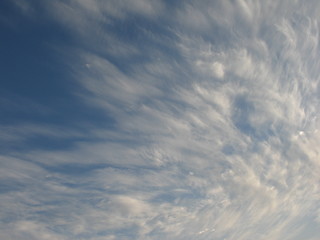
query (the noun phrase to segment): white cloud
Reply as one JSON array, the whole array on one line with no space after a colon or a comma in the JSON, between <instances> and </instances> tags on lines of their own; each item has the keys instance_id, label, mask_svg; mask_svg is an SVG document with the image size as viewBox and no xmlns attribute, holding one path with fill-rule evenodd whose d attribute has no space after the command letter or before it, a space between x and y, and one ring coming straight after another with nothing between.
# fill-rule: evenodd
<instances>
[{"instance_id":1,"label":"white cloud","mask_svg":"<svg viewBox=\"0 0 320 240\"><path fill-rule=\"evenodd\" d=\"M77 70L73 76L83 90L75 93L83 100L114 118L117 124L111 129L92 128L87 133L93 141L77 142L72 149L56 151L41 150L24 153L15 153L15 158L3 157L3 181L18 182L17 189L12 188L7 196L1 195L1 206L8 207L1 222L11 222L9 230L4 230L3 236L9 239L24 232L32 239L78 238L93 239L296 239L309 230L307 225L319 220L319 193L318 178L320 170L318 144L319 79L317 75L319 61L316 54L318 37L318 18L311 3L304 4L298 1L288 5L289 1L267 3L244 1L213 3L206 1L183 3L168 16L170 33L153 33L158 39L144 37L144 46L133 45L126 38L117 43L117 37L106 37L105 41L116 45L117 50L106 56L95 51L74 50L77 60L70 64ZM127 21L125 16L133 12L146 20L159 15L165 16L163 3L154 1L121 1L113 6L96 1L89 2L59 1L52 11L61 10L61 14L80 28L82 20L94 28L101 24L105 15ZM47 136L79 134L57 132L53 129L30 127L16 131L12 136L39 134ZM307 239L312 239L320 233L315 226ZM132 61L132 56L142 56L147 60L138 62ZM16 207L23 213L19 220L13 212ZM116 56L123 60L120 65L111 59ZM110 30L99 28L107 36ZM18 229L17 235L9 232ZM304 222L306 218L315 219Z\"/></svg>"}]
</instances>

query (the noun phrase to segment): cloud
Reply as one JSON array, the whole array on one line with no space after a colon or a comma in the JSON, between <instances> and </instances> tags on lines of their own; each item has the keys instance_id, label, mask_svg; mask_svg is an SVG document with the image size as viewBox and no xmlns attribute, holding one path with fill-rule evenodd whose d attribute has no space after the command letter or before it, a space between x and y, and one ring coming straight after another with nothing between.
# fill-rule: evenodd
<instances>
[{"instance_id":1,"label":"cloud","mask_svg":"<svg viewBox=\"0 0 320 240\"><path fill-rule=\"evenodd\" d=\"M164 6L161 1L151 1L139 0L129 1L125 0L119 1L109 1L107 2L96 0L88 2L84 0L78 1L71 0L65 1L59 1L61 0L53 2L47 1L41 3L43 9L55 20L69 27L74 31L90 30L91 27L98 28L100 24L107 24L111 23L113 19L125 19L130 16L135 15L151 18L155 18L159 16L164 9Z\"/></svg>"},{"instance_id":2,"label":"cloud","mask_svg":"<svg viewBox=\"0 0 320 240\"><path fill-rule=\"evenodd\" d=\"M319 153L317 149L319 121L317 112L319 108L318 47L318 17L311 3L282 1L269 3L248 1L200 2L190 1L173 6L169 17L164 10L170 5L163 1L123 1L113 2L60 1L53 3L44 3L54 20L67 25L71 35L76 36L86 44L70 47L62 46L73 56L66 59L66 65L72 69L70 76L78 86L73 93L80 101L114 119L112 127L83 125L83 130L68 130L67 126L37 125L18 125L11 129L3 128L2 138L19 144L32 135L41 135L47 138L74 139L72 147L65 149L31 149L3 154L1 161L2 190L0 196L1 208L2 236L7 239L237 239L314 239L320 234L317 225L319 218ZM135 34L127 36L124 28L115 30L109 26L131 25ZM95 37L103 39L102 43L91 46L95 41L86 41ZM149 23L152 27L140 23L133 15ZM158 23L160 17L167 17L166 24Z\"/></svg>"}]
</instances>

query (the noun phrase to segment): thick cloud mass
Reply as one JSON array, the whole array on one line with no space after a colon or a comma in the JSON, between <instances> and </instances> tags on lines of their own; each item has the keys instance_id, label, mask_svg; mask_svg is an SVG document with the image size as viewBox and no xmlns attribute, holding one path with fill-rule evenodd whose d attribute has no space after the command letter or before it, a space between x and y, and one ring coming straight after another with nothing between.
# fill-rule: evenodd
<instances>
[{"instance_id":1,"label":"thick cloud mass","mask_svg":"<svg viewBox=\"0 0 320 240\"><path fill-rule=\"evenodd\" d=\"M320 94L319 19L320 6L318 1L253 1L249 0L197 1L125 0L121 1L79 0L39 1L15 0L6 3L16 15L2 13L0 24L19 34L23 20L42 37L47 52L34 52L43 56L49 53L59 57L59 65L51 65L50 70L60 72L53 81L49 73L44 73L41 82L56 82L51 98L37 94L44 90L41 86L28 96L24 96L22 91L7 87L10 93L2 97L0 109L11 115L0 127L1 156L0 161L0 239L53 240L90 239L95 240L156 239L183 240L187 239L248 240L318 240L320 235L320 153L318 148L320 140L319 98ZM32 41L30 34L20 41ZM33 80L23 75L25 84Z\"/></svg>"}]
</instances>

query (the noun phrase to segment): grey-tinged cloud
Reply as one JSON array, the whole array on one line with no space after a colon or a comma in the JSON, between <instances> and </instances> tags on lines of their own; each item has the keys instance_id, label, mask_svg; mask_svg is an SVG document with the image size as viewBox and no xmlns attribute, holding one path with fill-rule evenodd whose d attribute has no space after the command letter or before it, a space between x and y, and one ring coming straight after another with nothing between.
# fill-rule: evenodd
<instances>
[{"instance_id":1,"label":"grey-tinged cloud","mask_svg":"<svg viewBox=\"0 0 320 240\"><path fill-rule=\"evenodd\" d=\"M3 236L7 238L20 237L24 239L169 239L315 239L319 234L319 153L317 146L319 139L318 111L319 107L318 48L318 17L316 13L317 4L285 1L268 3L248 1L223 2L189 1L174 8L168 18L169 25L152 28L134 26L144 44L131 41L119 32L101 28L100 16L108 16L115 24L119 21L129 24L127 16L133 13L148 21L157 15L166 16L162 9L166 3L137 1L129 4L121 1L112 7L106 3L94 1L89 6L86 1L56 3L53 13L61 6L82 19L69 15L80 28L83 20L100 33L92 36L112 35L103 39L106 45L114 43L117 50L123 45L124 51L97 51L96 46L85 50L76 47L71 50L76 57L67 65L73 67L73 78L82 88L74 93L83 101L115 119L114 128L91 128L87 133L93 141L85 140L76 142L72 148L57 151L39 150L15 153L15 157L3 156L2 166L3 190L1 195ZM77 29L71 33L80 36Z\"/></svg>"}]
</instances>

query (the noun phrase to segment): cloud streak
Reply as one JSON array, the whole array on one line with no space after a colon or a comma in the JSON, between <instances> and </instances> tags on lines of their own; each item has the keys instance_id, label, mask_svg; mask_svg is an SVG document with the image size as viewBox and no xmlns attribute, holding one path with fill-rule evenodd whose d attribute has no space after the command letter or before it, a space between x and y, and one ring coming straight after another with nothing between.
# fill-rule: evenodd
<instances>
[{"instance_id":1,"label":"cloud streak","mask_svg":"<svg viewBox=\"0 0 320 240\"><path fill-rule=\"evenodd\" d=\"M19 144L35 134L50 138L73 139L72 148L52 150L37 148L5 153L1 158L0 220L2 224L0 236L6 239L170 239L291 239L316 239L319 234L319 152L317 148L319 140L319 98L318 55L319 29L316 2L286 1L268 3L261 1L189 1L172 5L166 1L138 1L93 1L63 1L38 3L49 19L68 31L75 41L75 46L56 46L67 50L65 64L71 69L66 74L77 86L72 93L80 101L114 120L112 127L93 126L90 121L81 128L68 130L68 126L29 125L17 126L15 131L3 130L1 137Z\"/></svg>"}]
</instances>

